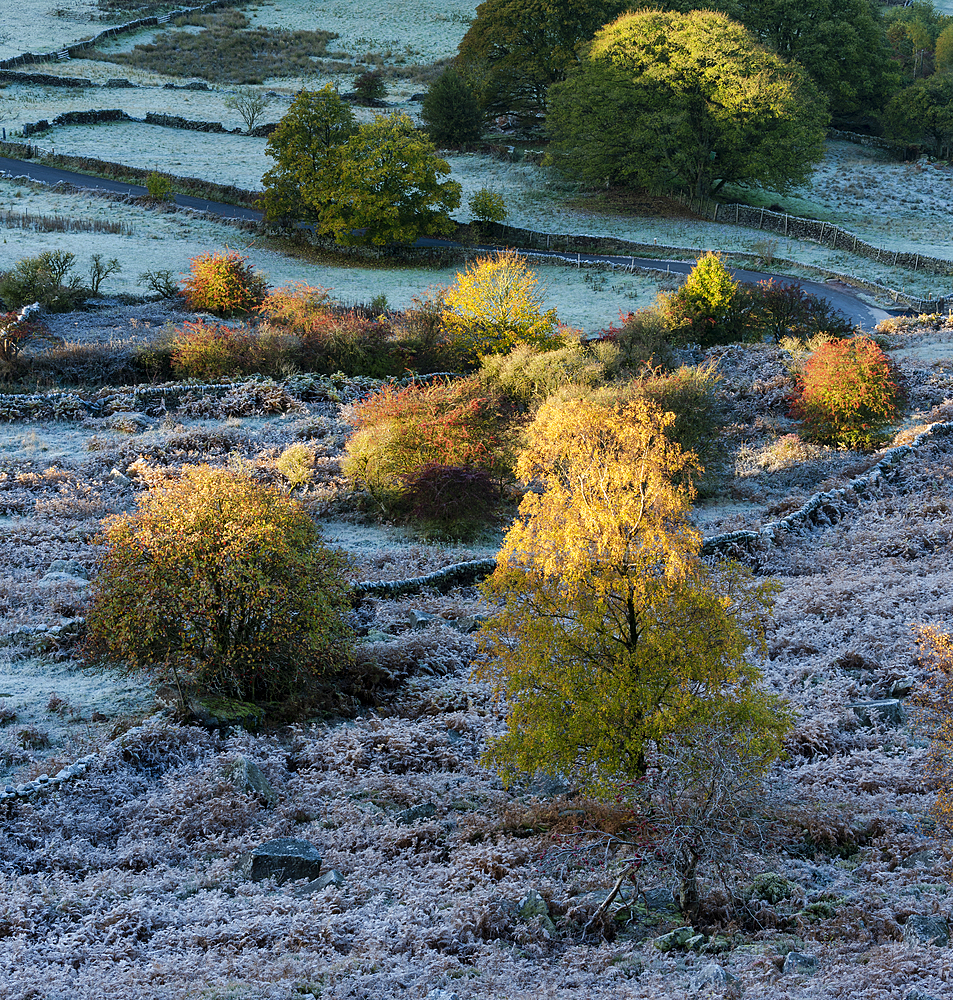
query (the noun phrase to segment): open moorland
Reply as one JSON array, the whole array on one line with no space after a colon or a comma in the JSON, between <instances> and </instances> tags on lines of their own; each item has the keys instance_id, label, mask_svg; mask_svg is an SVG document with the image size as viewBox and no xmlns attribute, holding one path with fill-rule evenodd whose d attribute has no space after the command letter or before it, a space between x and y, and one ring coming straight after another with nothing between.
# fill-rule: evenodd
<instances>
[{"instance_id":1,"label":"open moorland","mask_svg":"<svg viewBox=\"0 0 953 1000\"><path fill-rule=\"evenodd\" d=\"M388 517L341 472L356 402L383 383L368 377L276 371L270 376L116 384L89 377L100 359L133 357L201 318L176 298L141 301L143 272L185 273L191 256L231 246L276 285L302 282L327 288L340 304L374 303L394 320L431 286L451 284L458 270L329 256L202 216L0 178L0 271L44 250L75 252L80 271L94 253L122 262L93 308L43 317L51 339L27 347L21 360L42 375L0 386L0 779L0 789L38 780L36 791L0 803L0 998L269 1000L412 997L433 1000L672 1000L690 995L776 1000L940 1000L953 990L953 843L934 809L939 778L929 765L932 735L913 705L932 678L916 629L952 630L953 326L945 316L886 321L876 335L906 385L906 403L879 450L864 452L805 443L788 408L799 357L793 345L749 344L682 352L678 362L716 365L724 458L690 520L705 539L786 525L730 550L779 586L761 667L765 689L786 699L794 718L780 759L743 809L746 822L707 841L698 868L700 904L690 928L677 903L669 817L592 799L562 776L533 775L506 787L480 756L505 729L506 707L472 671L479 625L496 610L473 584L363 597L349 614L356 638L352 667L318 713L254 728L177 721L146 676L89 667L83 652L83 620L102 551L101 525L192 464L246 470L257 482L291 490L281 457L292 444L306 446L314 474L293 492L331 545L348 553L348 582L403 580L497 554L510 519L503 514L468 542L441 541ZM949 293L949 279L878 265L844 252L678 214L635 217L552 179L535 162L478 151L449 157L465 195L485 185L504 194L513 224L543 231L617 235L659 245L746 251L788 273L847 273L921 295ZM267 117L277 119L300 86L346 81L370 65L386 69L388 106L416 111L433 62L451 56L474 10L465 0L405 8L280 0L238 7L254 26L332 32L312 66L253 84L273 96ZM833 141L811 182L779 202L792 212L837 222L879 245L953 257L948 223L953 197L949 164L891 162L879 151ZM41 64L35 71L91 80L83 89L8 82L0 91L0 119L8 131L69 111L117 108L140 120L150 111L242 127L223 101L237 83L210 79L207 90L181 88L194 77L96 57ZM32 138L43 147L259 189L265 139L127 123L57 126ZM661 278L555 266L539 267L547 307L572 327L595 332L671 285ZM68 43L122 18L121 3L72 2L49 14L48 3L23 0L0 27L0 58ZM251 879L249 857L274 838L305 839L321 853L323 878ZM175 25L112 39L99 53L114 58L175 29ZM53 788L39 777L65 775L81 759L77 774Z\"/></svg>"}]
</instances>

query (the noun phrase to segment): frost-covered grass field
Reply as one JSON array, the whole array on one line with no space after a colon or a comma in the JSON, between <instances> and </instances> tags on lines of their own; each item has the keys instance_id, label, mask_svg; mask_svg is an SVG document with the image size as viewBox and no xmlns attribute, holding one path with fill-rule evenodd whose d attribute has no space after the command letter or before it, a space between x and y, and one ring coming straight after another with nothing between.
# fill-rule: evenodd
<instances>
[{"instance_id":1,"label":"frost-covered grass field","mask_svg":"<svg viewBox=\"0 0 953 1000\"><path fill-rule=\"evenodd\" d=\"M104 221L116 218L117 208L133 234L40 232L17 226L0 227L0 269L8 268L17 260L48 250L66 250L76 254L78 272L84 272L93 253L121 260L123 270L103 283L103 294L145 294L148 288L138 281L143 272L167 269L184 278L190 257L227 247L241 251L274 287L299 282L328 288L338 300L346 304L367 303L383 294L391 308L406 309L414 297L424 295L429 287L450 285L463 265L451 267L405 266L365 266L356 260L310 262L282 252L274 244L251 233L187 212L158 212L129 204L0 179L0 218L9 213ZM544 266L537 268L546 308L556 308L562 322L589 332L605 327L622 313L651 304L660 288L657 279L637 274L594 272L569 266Z\"/></svg>"},{"instance_id":2,"label":"frost-covered grass field","mask_svg":"<svg viewBox=\"0 0 953 1000\"><path fill-rule=\"evenodd\" d=\"M585 928L619 874L620 852L604 846L613 815L560 782L529 782L506 790L477 760L488 738L502 729L501 707L468 674L475 641L459 623L489 609L471 588L365 601L355 612L362 658L375 661L376 702L349 721L317 720L263 734L218 735L158 719L119 742L82 777L46 797L8 807L0 818L0 869L5 877L0 923L0 996L14 998L320 998L504 1000L681 1000L712 961L737 980L700 994L808 1000L948 995L953 976L949 949L907 940L918 916L951 920L951 841L928 815L933 785L924 770L925 735L909 724L864 723L849 706L925 680L911 626L953 627L951 581L953 438L937 436L900 464L899 474L845 507L838 523L811 525L761 553L759 571L780 581L764 683L789 700L797 721L759 809L761 832L702 869L703 910L695 928L715 943L708 952L658 950L654 938L685 922L670 896L674 876L664 858L649 859L618 902L634 904L612 921ZM498 535L471 547L433 545L366 518L350 501L337 464L347 428L338 402L247 382L222 399L200 389L169 405L161 393L138 407L120 390L98 416L0 424L0 634L11 635L0 677L33 677L33 696L5 689L0 776L32 777L103 745L155 710L148 691L82 672L80 652L66 635L36 653L30 631L81 615L101 517L129 508L142 491L186 463L246 461L264 481L279 482L275 458L292 441L304 441L317 453L316 478L300 496L333 541L353 554L353 579L403 578L494 552ZM719 497L698 513L706 533L759 525L800 507L815 490L838 487L869 468L878 456L791 447L785 402L791 378L777 347L718 349L736 464ZM952 328L932 326L887 335L912 393L901 440L953 410ZM241 872L246 853L276 836L308 839L341 878L327 889L249 881ZM104 339L139 336L164 324L164 306L51 318L54 334ZM233 775L242 761L258 764L275 790L271 807ZM784 895L742 900L746 890L769 873ZM534 891L544 901L549 922L521 907ZM789 952L810 956L813 963L781 973ZM434 616L415 628L412 612Z\"/></svg>"}]
</instances>

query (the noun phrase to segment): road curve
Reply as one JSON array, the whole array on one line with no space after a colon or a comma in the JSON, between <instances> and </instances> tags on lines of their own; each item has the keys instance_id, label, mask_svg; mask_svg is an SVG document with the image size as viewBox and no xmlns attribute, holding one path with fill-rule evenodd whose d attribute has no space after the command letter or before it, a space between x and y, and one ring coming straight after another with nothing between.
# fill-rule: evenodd
<instances>
[{"instance_id":1,"label":"road curve","mask_svg":"<svg viewBox=\"0 0 953 1000\"><path fill-rule=\"evenodd\" d=\"M772 273L731 268L731 272L737 280L751 284L772 278L786 284L798 284L806 291L826 300L835 308L864 330L871 330L892 313L865 303L846 285L815 282ZM29 161L0 157L0 175L13 178L22 177L48 184L63 182L79 187L142 196L148 193L145 187L47 166ZM561 260L599 263L606 262L625 266L631 263L637 267L686 274L695 266L692 262L613 255L582 254L568 255L553 251L532 250L533 256L548 256ZM173 199L177 205L218 215L224 218L262 221L262 212L253 209L219 203L200 198L176 194ZM451 241L423 238L417 241L418 245L456 247L461 245ZM470 249L493 251L495 247L485 246Z\"/></svg>"}]
</instances>

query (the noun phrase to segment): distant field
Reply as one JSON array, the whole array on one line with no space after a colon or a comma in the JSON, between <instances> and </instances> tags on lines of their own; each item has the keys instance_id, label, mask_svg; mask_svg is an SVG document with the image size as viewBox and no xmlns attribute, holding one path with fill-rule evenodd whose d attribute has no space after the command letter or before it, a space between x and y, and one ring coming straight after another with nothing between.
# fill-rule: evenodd
<instances>
[{"instance_id":1,"label":"distant field","mask_svg":"<svg viewBox=\"0 0 953 1000\"><path fill-rule=\"evenodd\" d=\"M767 247L775 257L865 278L911 294L931 296L953 292L953 279L913 274L811 244L769 236L759 231L683 218L642 218L609 213L529 162L505 163L485 155L449 156L454 176L464 187L464 202L455 217L468 220L467 196L484 185L505 195L512 224L547 231L615 235L639 241L703 249L762 251ZM844 143L833 143L811 182L783 197L772 191L759 195L763 204L781 204L789 211L831 221L886 249L916 248L929 255L953 258L953 171L948 164L903 164L887 161L880 152ZM265 119L280 119L299 86L316 87L331 79L342 90L350 89L353 73L375 59L385 66L400 69L452 55L476 4L460 0L438 3L421 0L411 9L381 0L372 8L356 3L312 3L307 0L277 0L241 8L254 24L285 28L318 28L339 34L328 49L348 56L337 73L268 81L260 88L273 96ZM231 129L243 127L239 115L223 106L234 86L215 83L206 91L164 89L170 79L149 71L88 59L42 65L42 72L87 78L99 83L122 76L137 86L118 89L9 86L0 91L0 119L8 132L41 119L51 120L66 111L118 108L139 119L151 111L222 123ZM264 154L264 141L243 136L210 134L134 124L56 127L35 140L48 148L259 189L262 175L271 162ZM49 48L58 32L75 31L67 40L100 30L102 23L88 21L92 2L70 4L70 18L53 16L45 1L27 0L1 28L13 48ZM410 99L421 85L410 79L388 78L388 105L418 115L420 104ZM156 34L155 28L111 41L109 49L127 51ZM375 112L359 108L359 117L368 118Z\"/></svg>"}]
</instances>

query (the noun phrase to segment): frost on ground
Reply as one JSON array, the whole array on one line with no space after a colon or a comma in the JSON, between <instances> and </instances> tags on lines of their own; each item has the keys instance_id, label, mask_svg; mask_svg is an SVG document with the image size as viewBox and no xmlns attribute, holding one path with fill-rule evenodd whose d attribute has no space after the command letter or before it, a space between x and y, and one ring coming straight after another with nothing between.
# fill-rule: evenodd
<instances>
[{"instance_id":1,"label":"frost on ground","mask_svg":"<svg viewBox=\"0 0 953 1000\"><path fill-rule=\"evenodd\" d=\"M119 258L123 270L105 281L101 292L144 294L149 288L139 280L144 272L168 269L179 281L185 277L190 257L227 248L241 251L274 287L299 282L327 288L337 300L347 304L368 303L382 294L391 308L408 308L415 296L424 296L430 287L451 285L463 264L451 267L366 265L354 258L311 262L281 252L276 245L249 232L188 211L153 211L130 204L0 178L0 271L11 267L16 261L49 250L64 250L76 254L76 272L82 274L88 267L91 254L100 253L104 259ZM626 312L652 304L660 286L655 277L617 272L594 272L569 266L542 266L537 268L546 308L556 308L561 321L588 332L602 329ZM18 221L24 214L96 221L116 221L118 211L133 234L38 232ZM56 334L71 339L69 324L79 320L61 321L52 316Z\"/></svg>"},{"instance_id":2,"label":"frost on ground","mask_svg":"<svg viewBox=\"0 0 953 1000\"><path fill-rule=\"evenodd\" d=\"M391 50L393 60L422 61L433 60L456 50L477 5L469 0L419 0L414 4L397 6L384 0L355 3L316 3L311 0L273 0L257 5L243 5L244 11L254 26L296 29L303 26L336 32L335 47L358 55ZM97 0L73 0L52 9L47 0L20 0L5 10L0 33L0 60L27 52L47 52L94 35L118 20L102 21ZM156 30L146 29L133 35L122 35L115 44L130 48ZM169 6L179 9L200 5L201 0ZM131 20L137 15L131 14L123 20Z\"/></svg>"},{"instance_id":3,"label":"frost on ground","mask_svg":"<svg viewBox=\"0 0 953 1000\"><path fill-rule=\"evenodd\" d=\"M610 911L616 918L589 924L619 874L619 857L595 826L607 813L560 781L539 780L506 790L477 760L488 737L502 730L500 708L467 673L475 642L459 623L486 609L472 589L365 601L356 612L380 681L377 707L347 722L314 721L267 734L222 736L157 720L119 742L85 776L50 796L11 806L1 818L0 996L15 998L359 998L425 997L436 989L464 1000L681 1000L712 961L738 981L713 991L766 1000L946 996L953 976L949 949L913 940L918 920L951 918L952 843L927 815L933 789L924 771L924 736L908 724L864 719L850 707L924 679L910 627L921 622L953 629L949 568L953 533L953 439L937 437L902 464L897 478L860 497L836 524L803 530L762 555L760 570L781 580L765 683L789 699L798 719L772 779L759 838L741 841L714 866L703 859L701 889L706 902L696 927L711 951L658 950L653 939L685 922L672 901L673 872L664 858L650 856ZM362 517L347 498L337 464L346 429L332 401L297 402L270 390L285 412L261 413L262 394L250 382L222 400L198 389L175 406L131 411L118 395L115 413L87 419L0 424L0 612L3 634L65 621L82 612L83 578L47 577L56 559L94 568L96 525L183 462L245 460L262 478L278 482L275 458L290 441L304 441L317 452L316 479L301 496L333 540L353 553L355 579L401 578L488 553L495 547L436 547ZM760 524L800 505L815 489L844 485L877 457L793 446L784 401L791 383L779 349L718 349L737 471L722 506L705 508L705 533ZM24 714L0 729L0 754L22 779L105 742L153 709L151 702L91 701L69 687L80 666L68 638L44 654L9 647L9 671L36 677L33 707L3 699ZM892 335L913 400L904 435L950 413L953 380L947 354L953 329L918 328ZM327 887L249 881L241 868L248 851L277 836L306 839L341 877ZM235 775L250 763L259 765L277 795L273 807ZM42 748L42 736L73 741ZM418 628L411 611L434 616Z\"/></svg>"}]
</instances>

